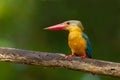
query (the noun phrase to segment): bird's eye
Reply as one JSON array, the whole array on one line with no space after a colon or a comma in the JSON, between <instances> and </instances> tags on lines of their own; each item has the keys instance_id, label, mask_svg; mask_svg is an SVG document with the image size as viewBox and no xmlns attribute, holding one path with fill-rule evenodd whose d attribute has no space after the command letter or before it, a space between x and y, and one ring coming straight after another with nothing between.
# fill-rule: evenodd
<instances>
[{"instance_id":1,"label":"bird's eye","mask_svg":"<svg viewBox=\"0 0 120 80\"><path fill-rule=\"evenodd\" d=\"M71 23L69 22L65 23L68 25Z\"/></svg>"}]
</instances>

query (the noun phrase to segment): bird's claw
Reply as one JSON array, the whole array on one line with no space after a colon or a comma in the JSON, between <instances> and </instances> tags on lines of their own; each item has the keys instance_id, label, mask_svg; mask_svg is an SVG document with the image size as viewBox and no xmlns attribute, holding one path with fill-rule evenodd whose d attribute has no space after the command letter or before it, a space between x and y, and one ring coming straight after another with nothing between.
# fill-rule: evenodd
<instances>
[{"instance_id":1,"label":"bird's claw","mask_svg":"<svg viewBox=\"0 0 120 80\"><path fill-rule=\"evenodd\" d=\"M82 59L83 57L83 59L87 57L85 56L81 56Z\"/></svg>"},{"instance_id":2,"label":"bird's claw","mask_svg":"<svg viewBox=\"0 0 120 80\"><path fill-rule=\"evenodd\" d=\"M71 54L67 56L66 55L65 59L69 59L75 55L73 54ZM84 55L79 57L83 58L82 59L86 58L88 56Z\"/></svg>"},{"instance_id":3,"label":"bird's claw","mask_svg":"<svg viewBox=\"0 0 120 80\"><path fill-rule=\"evenodd\" d=\"M73 54L71 54L67 56L66 55L65 59L69 59L75 55Z\"/></svg>"}]
</instances>

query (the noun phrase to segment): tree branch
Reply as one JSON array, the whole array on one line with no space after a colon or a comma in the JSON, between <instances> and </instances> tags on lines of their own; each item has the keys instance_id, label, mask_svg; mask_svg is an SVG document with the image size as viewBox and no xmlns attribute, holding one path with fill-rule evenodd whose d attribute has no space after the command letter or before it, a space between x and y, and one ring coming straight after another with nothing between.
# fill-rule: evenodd
<instances>
[{"instance_id":1,"label":"tree branch","mask_svg":"<svg viewBox=\"0 0 120 80\"><path fill-rule=\"evenodd\" d=\"M65 59L65 55L63 54L56 54L43 52L39 52L33 51L25 50L10 48L0 48L0 61L9 62L24 64L35 65L43 66L48 67L56 67L69 69L74 70L80 71L87 72L95 74L105 75L115 77L119 77L120 79L120 63L111 62L99 60L91 59L86 59L88 58L83 59L79 57L74 57L70 59Z\"/></svg>"}]
</instances>

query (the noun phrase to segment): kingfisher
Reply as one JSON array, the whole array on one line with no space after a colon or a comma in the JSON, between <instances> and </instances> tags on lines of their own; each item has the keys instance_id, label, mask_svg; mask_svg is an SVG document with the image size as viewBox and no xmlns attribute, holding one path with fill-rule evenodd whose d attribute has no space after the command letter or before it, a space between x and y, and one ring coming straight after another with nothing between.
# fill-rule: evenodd
<instances>
[{"instance_id":1,"label":"kingfisher","mask_svg":"<svg viewBox=\"0 0 120 80\"><path fill-rule=\"evenodd\" d=\"M70 20L66 21L62 23L55 25L45 28L45 29L50 30L65 30L69 31L68 40L68 44L70 48L72 53L70 55L66 56L67 59L72 57L75 56L80 56L82 58L91 58L92 57L91 52L92 48L91 50L91 46L90 41L87 35L83 32L84 30L84 28L81 22L82 21L76 20Z\"/></svg>"}]
</instances>

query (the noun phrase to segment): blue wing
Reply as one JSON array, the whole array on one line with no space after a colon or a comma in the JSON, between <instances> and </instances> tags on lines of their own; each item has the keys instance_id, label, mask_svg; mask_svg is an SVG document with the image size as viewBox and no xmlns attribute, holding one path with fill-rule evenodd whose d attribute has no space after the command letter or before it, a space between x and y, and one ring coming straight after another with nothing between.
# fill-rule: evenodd
<instances>
[{"instance_id":1,"label":"blue wing","mask_svg":"<svg viewBox=\"0 0 120 80\"><path fill-rule=\"evenodd\" d=\"M89 38L88 37L85 33L82 33L82 37L86 40L87 44L87 46L86 53L89 58L93 57L92 56L92 49Z\"/></svg>"}]
</instances>

